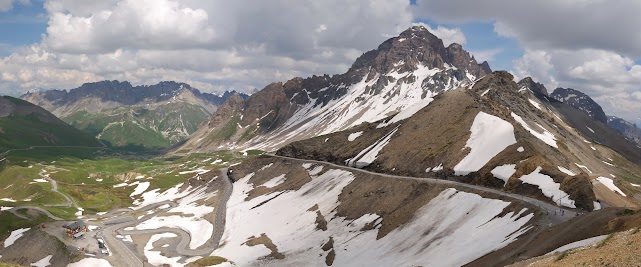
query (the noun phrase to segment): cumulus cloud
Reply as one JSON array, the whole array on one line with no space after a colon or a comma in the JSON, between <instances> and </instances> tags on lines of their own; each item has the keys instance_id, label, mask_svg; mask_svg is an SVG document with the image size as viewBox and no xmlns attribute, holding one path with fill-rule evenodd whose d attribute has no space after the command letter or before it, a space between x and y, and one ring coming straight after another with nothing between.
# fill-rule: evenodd
<instances>
[{"instance_id":1,"label":"cumulus cloud","mask_svg":"<svg viewBox=\"0 0 641 267\"><path fill-rule=\"evenodd\" d=\"M641 28L636 25L641 25L641 18L638 14L641 9L641 1L611 0L570 0L566 1L546 0L537 1L523 0L504 1L500 0L477 1L473 0L452 0L448 1L430 0L417 0L417 4L413 9L416 15L420 17L428 17L439 22L495 21L495 31L501 35L515 38L528 47L539 48L553 47L567 49L598 49L618 51L629 56L641 57Z\"/></svg>"},{"instance_id":2,"label":"cumulus cloud","mask_svg":"<svg viewBox=\"0 0 641 267\"><path fill-rule=\"evenodd\" d=\"M135 84L157 82L161 80L176 80L188 82L203 90L219 90L223 89L250 90L263 87L272 81L282 81L298 76L341 73L348 69L354 59L364 52L373 48L391 35L395 35L411 25L413 18L406 0L359 0L346 2L337 0L305 2L283 0L258 2L211 0L107 0L98 2L79 0L47 0L44 4L48 19L48 26L41 42L23 48L0 60L0 90L25 91L34 87L57 88L73 88L84 82L103 79L128 80Z\"/></svg>"},{"instance_id":3,"label":"cumulus cloud","mask_svg":"<svg viewBox=\"0 0 641 267\"><path fill-rule=\"evenodd\" d=\"M641 102L633 96L641 94L641 66L635 64L635 60L641 59L641 26L641 18L638 14L641 9L641 1L609 0L572 0L566 1L544 0L539 1L519 0L506 1L496 0L481 1L465 0L440 1L434 0L417 0L417 4L411 8L416 16L428 18L439 23L459 23L483 21L494 23L494 30L498 35L516 39L524 50L523 56L515 60L512 71L519 77L531 76L552 90L558 86L575 88L588 94L600 103L607 113L634 120L640 120L636 114L640 113Z\"/></svg>"},{"instance_id":4,"label":"cumulus cloud","mask_svg":"<svg viewBox=\"0 0 641 267\"><path fill-rule=\"evenodd\" d=\"M434 28L424 23L414 23L414 25L419 25L424 27L433 34L439 38L442 39L445 46L448 46L453 43L457 43L463 45L467 42L465 35L460 28L449 28L441 26Z\"/></svg>"},{"instance_id":5,"label":"cumulus cloud","mask_svg":"<svg viewBox=\"0 0 641 267\"><path fill-rule=\"evenodd\" d=\"M23 5L27 5L31 4L30 0L0 0L0 12L4 12L8 11L12 9L15 3L21 4Z\"/></svg>"}]
</instances>

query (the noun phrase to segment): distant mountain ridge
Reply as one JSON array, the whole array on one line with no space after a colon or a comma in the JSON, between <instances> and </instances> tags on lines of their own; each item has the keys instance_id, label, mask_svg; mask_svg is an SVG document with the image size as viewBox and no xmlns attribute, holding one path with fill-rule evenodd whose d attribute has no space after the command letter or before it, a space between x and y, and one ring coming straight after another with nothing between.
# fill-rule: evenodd
<instances>
[{"instance_id":1,"label":"distant mountain ridge","mask_svg":"<svg viewBox=\"0 0 641 267\"><path fill-rule=\"evenodd\" d=\"M48 110L68 123L99 138L109 145L120 147L134 147L138 149L156 149L165 148L184 140L223 103L231 96L236 94L243 99L249 96L231 91L219 95L201 92L187 84L170 81L163 82L153 85L132 86L128 81L100 81L102 82L86 83L77 88L69 90L53 90L27 93L20 97Z\"/></svg>"},{"instance_id":2,"label":"distant mountain ridge","mask_svg":"<svg viewBox=\"0 0 641 267\"><path fill-rule=\"evenodd\" d=\"M479 63L458 44L452 44L446 47L440 39L421 26L415 26L404 31L399 36L388 39L373 50L367 52L358 57L346 73L331 76L327 75L292 79L284 83L272 83L246 100L234 99L225 105L224 114L215 114L209 122L192 135L188 141L175 151L209 151L221 148L230 149L245 149L252 148L270 150L284 145L289 142L342 130L366 122L376 121L409 108L413 110L427 105L437 93L454 88L471 85L477 79L491 72L487 62Z\"/></svg>"},{"instance_id":3,"label":"distant mountain ridge","mask_svg":"<svg viewBox=\"0 0 641 267\"><path fill-rule=\"evenodd\" d=\"M594 100L587 95L577 90L570 88L557 88L550 96L555 99L559 101L567 104L585 113L596 120L601 122L607 125L607 117L601 106L597 104Z\"/></svg>"},{"instance_id":4,"label":"distant mountain ridge","mask_svg":"<svg viewBox=\"0 0 641 267\"><path fill-rule=\"evenodd\" d=\"M620 118L613 116L608 116L608 126L618 131L631 141L637 144L637 146L641 147L641 129L638 128L636 124L632 123Z\"/></svg>"},{"instance_id":5,"label":"distant mountain ridge","mask_svg":"<svg viewBox=\"0 0 641 267\"><path fill-rule=\"evenodd\" d=\"M125 105L133 105L145 102L155 102L166 101L178 95L184 90L188 90L196 97L207 101L214 105L220 105L231 95L236 91L227 91L220 95L210 93L202 92L188 84L171 81L164 81L154 85L145 85L133 86L127 81L120 82L116 80L110 81L104 81L86 83L77 88L69 90L46 90L30 91L19 97L22 99L33 99L37 97L52 102L52 104L60 106L76 102L86 98L93 97L97 98L103 101L109 101L119 103ZM248 95L240 94L246 97Z\"/></svg>"}]
</instances>

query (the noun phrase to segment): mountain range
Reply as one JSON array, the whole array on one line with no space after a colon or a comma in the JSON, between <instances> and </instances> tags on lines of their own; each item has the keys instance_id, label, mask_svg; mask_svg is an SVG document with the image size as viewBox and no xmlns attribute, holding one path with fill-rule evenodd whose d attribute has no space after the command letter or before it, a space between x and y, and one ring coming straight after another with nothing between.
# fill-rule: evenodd
<instances>
[{"instance_id":1,"label":"mountain range","mask_svg":"<svg viewBox=\"0 0 641 267\"><path fill-rule=\"evenodd\" d=\"M53 90L24 93L21 98L47 109L66 122L78 128L95 136L110 146L149 149L158 149L168 147L184 140L223 103L236 92L226 92L221 95L203 93L185 83L169 82L161 82L155 85L132 86L129 82L108 81L87 83L75 89L68 90ZM247 94L238 95L246 98Z\"/></svg>"},{"instance_id":2,"label":"mountain range","mask_svg":"<svg viewBox=\"0 0 641 267\"><path fill-rule=\"evenodd\" d=\"M504 266L550 253L597 237L605 243L613 233L639 228L641 220L641 149L634 143L637 126L607 115L593 99L575 89L558 88L551 92L529 76L517 82L507 71L492 71L487 61L480 63L459 44L446 45L423 26L413 26L358 57L344 74L305 77L271 84L249 96L230 91L221 96L203 93L183 83L165 82L150 86L132 86L129 82L108 81L85 84L76 89L25 93L23 98L47 109L11 97L0 98L0 124L0 145L9 146L12 140L20 147L44 144L98 146L94 136L111 146L150 149L170 148L163 157L143 161L106 158L84 160L64 158L44 162L28 159L1 179L4 210L33 209L21 216L56 207L47 202L35 207L13 205L37 205L29 195L17 197L24 185L70 200L51 220L85 218L90 226L104 227L100 233L113 255L98 259L89 256L84 259L109 261L115 265L204 266L222 262L225 266ZM0 248L5 259L26 261L17 246ZM21 248L35 242L27 236L15 243ZM46 227L36 232L54 231L57 227ZM561 261L567 254L561 254L554 262Z\"/></svg>"}]
</instances>

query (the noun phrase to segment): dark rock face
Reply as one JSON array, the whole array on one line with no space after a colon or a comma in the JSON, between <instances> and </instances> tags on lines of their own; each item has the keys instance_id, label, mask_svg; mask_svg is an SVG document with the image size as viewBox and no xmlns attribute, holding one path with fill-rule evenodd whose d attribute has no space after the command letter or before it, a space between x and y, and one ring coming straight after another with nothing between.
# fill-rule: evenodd
<instances>
[{"instance_id":1,"label":"dark rock face","mask_svg":"<svg viewBox=\"0 0 641 267\"><path fill-rule=\"evenodd\" d=\"M68 90L52 90L34 93L30 92L21 96L22 99L26 99L35 94L43 94L44 98L58 106L61 106L81 100L85 98L96 97L104 101L110 101L120 103L126 105L134 105L143 101L148 100L156 102L168 100L177 95L183 90L190 90L194 95L215 105L220 105L235 92L226 92L221 96L208 93L203 93L187 84L170 81L161 82L155 85L132 86L129 82L125 81L121 82L115 81L106 81L86 83L75 89ZM248 98L247 95L241 94L242 97Z\"/></svg>"},{"instance_id":2,"label":"dark rock face","mask_svg":"<svg viewBox=\"0 0 641 267\"><path fill-rule=\"evenodd\" d=\"M607 125L612 128L619 132L629 140L635 143L639 146L641 146L641 129L638 128L637 125L626 121L620 118L612 116L608 116Z\"/></svg>"},{"instance_id":3,"label":"dark rock face","mask_svg":"<svg viewBox=\"0 0 641 267\"><path fill-rule=\"evenodd\" d=\"M211 124L217 124L223 121L228 119L241 110L242 110L245 104L245 99L239 94L236 93L230 96L229 96L227 100L220 106L215 114L211 118L209 122Z\"/></svg>"},{"instance_id":4,"label":"dark rock face","mask_svg":"<svg viewBox=\"0 0 641 267\"><path fill-rule=\"evenodd\" d=\"M607 125L607 117L600 105L599 105L592 99L587 95L577 90L570 88L558 88L549 96L572 107L576 109L581 111L594 119L603 123Z\"/></svg>"},{"instance_id":5,"label":"dark rock face","mask_svg":"<svg viewBox=\"0 0 641 267\"><path fill-rule=\"evenodd\" d=\"M519 89L520 88L526 88L532 91L535 96L539 99L541 100L548 99L549 95L547 91L547 90L543 84L536 82L535 83L531 77L527 77L518 82Z\"/></svg>"}]
</instances>

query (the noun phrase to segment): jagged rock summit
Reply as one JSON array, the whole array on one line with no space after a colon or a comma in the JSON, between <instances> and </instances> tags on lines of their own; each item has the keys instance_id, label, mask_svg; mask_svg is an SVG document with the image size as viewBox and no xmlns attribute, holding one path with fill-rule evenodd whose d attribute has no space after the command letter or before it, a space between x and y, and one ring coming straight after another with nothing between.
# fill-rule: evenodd
<instances>
[{"instance_id":1,"label":"jagged rock summit","mask_svg":"<svg viewBox=\"0 0 641 267\"><path fill-rule=\"evenodd\" d=\"M233 149L237 150L252 149L272 150L290 142L346 129L365 122L371 122L383 119L391 115L399 114L399 118L428 105L436 95L444 91L473 84L475 80L486 75L491 71L487 62L478 64L474 58L457 43L445 47L442 41L422 26L414 26L404 31L398 36L386 40L375 49L365 53L357 59L346 73L331 76L327 75L304 78L294 78L284 83L273 83L253 95L241 105L237 102L229 105L236 107L237 112L227 119L216 113L209 122L192 135L188 141L175 151L210 151L218 149Z\"/></svg>"}]
</instances>

